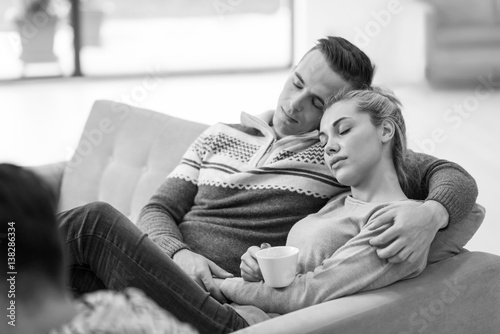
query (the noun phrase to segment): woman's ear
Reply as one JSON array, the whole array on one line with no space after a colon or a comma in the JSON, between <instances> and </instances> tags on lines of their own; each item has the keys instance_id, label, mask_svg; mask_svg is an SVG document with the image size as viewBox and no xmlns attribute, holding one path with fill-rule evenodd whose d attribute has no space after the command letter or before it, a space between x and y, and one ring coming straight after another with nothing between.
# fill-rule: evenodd
<instances>
[{"instance_id":1,"label":"woman's ear","mask_svg":"<svg viewBox=\"0 0 500 334\"><path fill-rule=\"evenodd\" d=\"M390 141L393 138L395 134L395 126L393 122L388 120L385 120L381 125L381 129L380 138L382 142L382 143L386 143Z\"/></svg>"}]
</instances>

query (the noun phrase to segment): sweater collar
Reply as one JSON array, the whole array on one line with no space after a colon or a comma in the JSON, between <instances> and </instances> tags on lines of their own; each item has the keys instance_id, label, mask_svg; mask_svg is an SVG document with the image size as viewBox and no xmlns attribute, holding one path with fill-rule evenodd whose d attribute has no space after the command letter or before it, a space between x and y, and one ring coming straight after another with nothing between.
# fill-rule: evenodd
<instances>
[{"instance_id":1,"label":"sweater collar","mask_svg":"<svg viewBox=\"0 0 500 334\"><path fill-rule=\"evenodd\" d=\"M241 113L240 121L242 126L252 127L257 129L262 132L265 137L271 136L276 140L278 139L274 130L270 124L272 123L272 118L274 114L274 110L270 110L255 116L244 112ZM314 130L304 134L296 135L292 135L281 138L281 140L284 140L300 138L304 140L313 139L317 139L319 135L319 130Z\"/></svg>"}]
</instances>

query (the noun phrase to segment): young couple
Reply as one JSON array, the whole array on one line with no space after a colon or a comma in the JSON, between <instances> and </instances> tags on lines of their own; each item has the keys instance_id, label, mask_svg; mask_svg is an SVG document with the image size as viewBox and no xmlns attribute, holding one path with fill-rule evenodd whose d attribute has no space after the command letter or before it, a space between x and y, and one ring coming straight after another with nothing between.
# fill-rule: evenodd
<instances>
[{"instance_id":1,"label":"young couple","mask_svg":"<svg viewBox=\"0 0 500 334\"><path fill-rule=\"evenodd\" d=\"M477 191L474 181L460 166L424 155L406 151L405 128L398 100L389 93L370 87L373 75L373 66L366 55L346 40L336 37L319 40L319 44L307 53L290 75L280 96L276 111L255 117L243 113L241 125L218 124L209 128L195 141L178 166L163 183L142 211L137 227L108 204L94 203L59 214L60 229L64 236L71 270L70 283L76 294L105 288L119 290L129 287L138 287L161 306L202 333L222 333L231 331L268 318L267 313L284 313L359 291L379 288L397 280L416 276L425 268L429 246L437 230L464 218L474 203ZM279 290L269 288L263 282L253 253L263 241L275 245L296 245L300 248L299 272L291 286Z\"/></svg>"}]
</instances>

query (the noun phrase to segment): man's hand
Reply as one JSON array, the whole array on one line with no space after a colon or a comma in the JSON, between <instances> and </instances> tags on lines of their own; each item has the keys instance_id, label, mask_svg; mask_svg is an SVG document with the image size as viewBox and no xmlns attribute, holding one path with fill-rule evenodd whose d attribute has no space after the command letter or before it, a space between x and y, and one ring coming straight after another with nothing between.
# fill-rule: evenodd
<instances>
[{"instance_id":1,"label":"man's hand","mask_svg":"<svg viewBox=\"0 0 500 334\"><path fill-rule=\"evenodd\" d=\"M445 208L440 203L430 200L423 203L410 201L405 201L393 204L385 208L382 213L374 220L369 229L374 230L387 224L387 229L378 236L371 239L370 244L378 248L377 253L380 258L385 259L392 263L398 263L407 260L414 263L430 245L439 229L447 226L449 215Z\"/></svg>"},{"instance_id":2,"label":"man's hand","mask_svg":"<svg viewBox=\"0 0 500 334\"><path fill-rule=\"evenodd\" d=\"M255 246L251 246L241 257L241 262L240 266L241 272L241 276L245 281L254 282L262 281L263 279L261 271L256 258L254 254L262 248Z\"/></svg>"},{"instance_id":3,"label":"man's hand","mask_svg":"<svg viewBox=\"0 0 500 334\"><path fill-rule=\"evenodd\" d=\"M195 282L208 292L216 299L221 302L225 302L226 299L220 290L218 285L214 282L213 276L220 278L228 278L234 276L220 267L212 261L203 256L186 249L182 249L174 254L173 258L174 262L180 266Z\"/></svg>"}]
</instances>

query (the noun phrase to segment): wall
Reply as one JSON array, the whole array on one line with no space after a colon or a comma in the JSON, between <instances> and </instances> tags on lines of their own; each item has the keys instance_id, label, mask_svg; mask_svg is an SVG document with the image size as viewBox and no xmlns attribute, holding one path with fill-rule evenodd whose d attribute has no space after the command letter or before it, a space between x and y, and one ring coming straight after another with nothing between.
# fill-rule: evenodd
<instances>
[{"instance_id":1,"label":"wall","mask_svg":"<svg viewBox=\"0 0 500 334\"><path fill-rule=\"evenodd\" d=\"M425 55L424 40L424 18L426 6L416 1L406 0L358 0L354 1L324 0L295 0L296 47L295 49L296 61L309 49L313 46L316 40L327 35L334 35L346 38L367 53L377 66L375 83L381 82L385 84L404 83L412 83L420 81L424 78Z\"/></svg>"}]
</instances>

